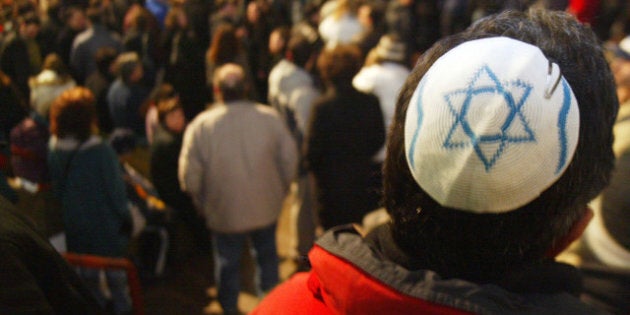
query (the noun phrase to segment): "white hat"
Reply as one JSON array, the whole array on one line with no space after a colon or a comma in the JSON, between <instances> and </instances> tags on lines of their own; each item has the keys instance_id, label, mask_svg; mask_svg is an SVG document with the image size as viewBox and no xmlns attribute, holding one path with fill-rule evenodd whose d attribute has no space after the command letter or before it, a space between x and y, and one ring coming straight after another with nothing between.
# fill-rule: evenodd
<instances>
[{"instance_id":1,"label":"white hat","mask_svg":"<svg viewBox=\"0 0 630 315\"><path fill-rule=\"evenodd\" d=\"M466 42L454 48L439 58L426 73L415 90L406 113L405 132L405 150L409 168L418 185L442 206L478 213L502 213L514 210L534 200L560 177L572 159L578 141L579 117L577 102L569 85L561 75L559 67L548 60L536 46L505 37L495 37Z\"/></svg>"}]
</instances>

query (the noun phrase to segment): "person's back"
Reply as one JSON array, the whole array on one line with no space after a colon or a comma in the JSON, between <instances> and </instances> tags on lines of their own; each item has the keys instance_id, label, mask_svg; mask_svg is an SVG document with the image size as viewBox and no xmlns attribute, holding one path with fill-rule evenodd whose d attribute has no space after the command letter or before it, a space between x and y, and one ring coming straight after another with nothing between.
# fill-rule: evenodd
<instances>
[{"instance_id":1,"label":"person's back","mask_svg":"<svg viewBox=\"0 0 630 315\"><path fill-rule=\"evenodd\" d=\"M606 186L613 165L612 128L618 104L611 75L597 40L592 31L565 13L546 11L508 12L479 21L463 33L443 39L426 52L406 82L399 98L388 144L384 170L384 202L392 221L373 229L366 237L348 226L336 228L323 235L309 255L313 270L310 274L298 274L267 296L252 314L362 314L371 313L404 314L417 313L440 314L596 314L600 311L583 303L578 297L581 290L579 272L572 266L555 262L554 257L580 234L593 216L586 204Z\"/></svg>"},{"instance_id":2,"label":"person's back","mask_svg":"<svg viewBox=\"0 0 630 315\"><path fill-rule=\"evenodd\" d=\"M114 49L118 52L122 52L122 44L119 35L110 31L107 27L101 20L101 8L96 0L92 7L88 8L87 13L90 22L88 28L76 36L73 41L70 54L70 65L76 80L79 84L83 84L88 76L97 70L97 66L95 56L98 50L104 47L110 47Z\"/></svg>"},{"instance_id":3,"label":"person's back","mask_svg":"<svg viewBox=\"0 0 630 315\"><path fill-rule=\"evenodd\" d=\"M66 237L66 245L69 252L110 257L124 257L127 253L127 247L131 231L131 217L125 187L116 153L100 136L93 134L96 129L95 102L94 95L85 87L75 87L62 93L52 105L50 114L51 138L49 145L48 163L53 190L61 202L63 212L64 230ZM123 314L131 310L131 305L127 290L126 272L118 270L104 270L116 314ZM78 268L77 271L103 307L108 299L101 290L100 270L87 268Z\"/></svg>"},{"instance_id":4,"label":"person's back","mask_svg":"<svg viewBox=\"0 0 630 315\"><path fill-rule=\"evenodd\" d=\"M377 97L357 91L352 85L352 79L359 69L361 64L359 48L355 46L340 46L330 50L325 50L318 58L318 67L327 88L323 96L314 102L305 144L305 159L316 180L319 205L319 217L324 230L336 225L362 221L363 216L369 212L378 208L380 184L376 184L375 177L380 166L371 159L383 145L385 137L384 124Z\"/></svg>"},{"instance_id":5,"label":"person's back","mask_svg":"<svg viewBox=\"0 0 630 315\"><path fill-rule=\"evenodd\" d=\"M114 128L129 128L139 137L144 137L146 133L144 116L142 118L140 109L148 97L150 92L143 82L144 72L144 68L138 56L135 52L128 52L119 55L116 61L118 68L118 77L113 81L108 90L106 96L109 112L111 116Z\"/></svg>"},{"instance_id":6,"label":"person's back","mask_svg":"<svg viewBox=\"0 0 630 315\"><path fill-rule=\"evenodd\" d=\"M213 81L213 86L219 103L197 116L186 129L178 165L179 180L183 190L189 193L205 219L207 227L212 230L213 253L218 287L218 299L226 315L238 313L239 277L240 258L245 241L250 240L260 272L259 293L270 291L278 282L278 258L275 242L276 226L284 198L297 170L297 147L290 133L274 109L246 99L247 85L243 68L235 64L229 63L217 69Z\"/></svg>"},{"instance_id":7,"label":"person's back","mask_svg":"<svg viewBox=\"0 0 630 315\"><path fill-rule=\"evenodd\" d=\"M378 97L381 110L383 115L385 130L388 130L393 119L397 97L406 79L410 72L406 64L408 60L406 48L405 44L398 38L392 35L383 35L378 44L369 54L364 65L354 78L352 82L354 87L360 91L373 94ZM377 162L382 163L385 157L385 145L373 159Z\"/></svg>"},{"instance_id":8,"label":"person's back","mask_svg":"<svg viewBox=\"0 0 630 315\"><path fill-rule=\"evenodd\" d=\"M191 154L209 157L204 170L204 177L216 184L206 185L204 190L197 192L205 197L193 195L199 201L212 199L212 203L198 203L208 215L208 225L215 230L224 231L240 231L269 224L277 219L281 204L295 170L284 166L279 170L278 149L288 149L282 144L293 140L284 138L288 132L273 109L260 104L254 104L249 101L239 101L228 104L216 104L193 120L187 129L199 131L185 135L182 155ZM204 143L204 147L198 147L195 152L184 151L192 141L199 144ZM191 162L180 157L180 168L190 166ZM247 212L248 216L244 217L242 212L235 209Z\"/></svg>"}]
</instances>

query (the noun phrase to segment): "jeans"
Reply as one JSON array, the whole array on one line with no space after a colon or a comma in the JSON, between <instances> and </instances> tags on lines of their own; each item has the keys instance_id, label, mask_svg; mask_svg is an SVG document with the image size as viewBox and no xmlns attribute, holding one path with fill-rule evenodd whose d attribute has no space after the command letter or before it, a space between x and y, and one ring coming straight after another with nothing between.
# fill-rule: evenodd
<instances>
[{"instance_id":1,"label":"jeans","mask_svg":"<svg viewBox=\"0 0 630 315\"><path fill-rule=\"evenodd\" d=\"M91 268L77 267L76 270L80 277L102 307L107 307L108 299L103 291L103 287L101 281L101 272L104 272L107 287L111 295L111 300L114 314L127 314L131 312L131 302L128 290L128 285L126 272L122 270L104 270Z\"/></svg>"},{"instance_id":2,"label":"jeans","mask_svg":"<svg viewBox=\"0 0 630 315\"><path fill-rule=\"evenodd\" d=\"M226 314L232 313L236 313L238 310L237 302L240 289L240 277L239 273L240 261L243 247L249 238L252 244L251 253L257 263L256 270L256 277L255 282L259 290L259 295L272 289L279 282L278 265L278 260L275 235L276 233L276 224L275 224L253 231L241 233L224 233L212 232L213 241L216 281L218 289L218 300Z\"/></svg>"}]
</instances>

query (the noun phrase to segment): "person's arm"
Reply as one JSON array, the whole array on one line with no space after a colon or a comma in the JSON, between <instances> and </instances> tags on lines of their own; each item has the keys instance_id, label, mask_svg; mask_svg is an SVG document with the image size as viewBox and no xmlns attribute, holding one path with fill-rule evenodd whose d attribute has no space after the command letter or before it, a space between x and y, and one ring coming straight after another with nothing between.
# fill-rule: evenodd
<instances>
[{"instance_id":1,"label":"person's arm","mask_svg":"<svg viewBox=\"0 0 630 315\"><path fill-rule=\"evenodd\" d=\"M312 112L313 105L315 100L321 96L321 94L318 90L313 87L303 87L292 93L289 103L291 107L295 109L295 118L297 127L300 132L306 137L308 129L308 124L310 120L310 116Z\"/></svg>"},{"instance_id":2,"label":"person's arm","mask_svg":"<svg viewBox=\"0 0 630 315\"><path fill-rule=\"evenodd\" d=\"M278 162L278 166L282 176L285 191L289 191L288 190L292 181L296 177L298 162L298 154L297 145L294 138L282 120L278 118L279 139Z\"/></svg>"},{"instance_id":3,"label":"person's arm","mask_svg":"<svg viewBox=\"0 0 630 315\"><path fill-rule=\"evenodd\" d=\"M188 126L185 132L181 151L179 156L178 169L178 177L181 189L189 194L197 205L200 206L198 198L203 182L203 161L199 146L199 138L200 130L193 124Z\"/></svg>"},{"instance_id":4,"label":"person's arm","mask_svg":"<svg viewBox=\"0 0 630 315\"><path fill-rule=\"evenodd\" d=\"M102 165L103 169L102 174L104 188L108 193L108 197L110 204L117 215L121 218L122 222L130 222L131 218L128 206L128 201L125 184L122 175L122 171L116 154L111 147L105 144L102 156Z\"/></svg>"},{"instance_id":5,"label":"person's arm","mask_svg":"<svg viewBox=\"0 0 630 315\"><path fill-rule=\"evenodd\" d=\"M363 67L355 76L352 81L353 87L360 91L364 93L372 93L375 87L375 76L378 75L374 70L374 68L368 67Z\"/></svg>"}]
</instances>

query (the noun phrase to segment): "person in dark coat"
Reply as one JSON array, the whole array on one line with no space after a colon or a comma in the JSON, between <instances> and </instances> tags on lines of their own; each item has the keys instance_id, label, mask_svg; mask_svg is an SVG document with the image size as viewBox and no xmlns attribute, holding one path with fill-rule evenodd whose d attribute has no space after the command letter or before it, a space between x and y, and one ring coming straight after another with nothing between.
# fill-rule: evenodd
<instances>
[{"instance_id":1,"label":"person in dark coat","mask_svg":"<svg viewBox=\"0 0 630 315\"><path fill-rule=\"evenodd\" d=\"M95 71L97 67L94 56L99 49L103 47L112 47L118 52L122 52L122 43L118 34L110 31L103 20L102 14L104 9L100 5L100 0L95 0L87 10L88 26L84 31L76 35L73 42L70 54L70 66L78 84L84 84L86 78Z\"/></svg>"},{"instance_id":2,"label":"person in dark coat","mask_svg":"<svg viewBox=\"0 0 630 315\"><path fill-rule=\"evenodd\" d=\"M50 124L51 138L49 144L48 163L53 191L61 203L63 211L63 222L68 252L109 257L123 257L127 255L132 222L125 185L117 156L113 148L96 133L95 98L89 90L83 87L76 87L63 92L51 106L50 115ZM124 314L131 310L131 302L128 293L126 272L119 270L106 270L105 275L107 286L111 294L111 300L115 314ZM78 268L77 271L100 304L105 307L109 299L102 290L99 271L91 268Z\"/></svg>"},{"instance_id":3,"label":"person in dark coat","mask_svg":"<svg viewBox=\"0 0 630 315\"><path fill-rule=\"evenodd\" d=\"M138 56L135 52L128 52L119 55L115 63L118 71L118 76L112 83L107 93L107 101L114 128L128 128L134 131L138 138L145 138L145 122L139 111L151 91L143 84L144 68Z\"/></svg>"},{"instance_id":4,"label":"person in dark coat","mask_svg":"<svg viewBox=\"0 0 630 315\"><path fill-rule=\"evenodd\" d=\"M331 50L325 50L318 59L317 65L326 86L326 92L321 98L315 101L307 140L306 156L308 167L313 173L317 182L318 198L320 205L319 215L322 226L327 229L337 225L361 221L364 215L378 207L379 188L374 185L373 175L378 169L372 158L384 143L385 133L382 115L378 100L375 96L361 93L352 86L351 81L360 68L362 63L359 47L353 46L339 46Z\"/></svg>"},{"instance_id":5,"label":"person in dark coat","mask_svg":"<svg viewBox=\"0 0 630 315\"><path fill-rule=\"evenodd\" d=\"M40 70L43 59L39 44L37 43L36 38L41 26L39 17L32 12L30 12L18 18L18 28L16 32L10 34L4 41L0 49L0 69L11 78L25 98L28 100L30 96L30 89L28 83L29 76L36 75Z\"/></svg>"},{"instance_id":6,"label":"person in dark coat","mask_svg":"<svg viewBox=\"0 0 630 315\"><path fill-rule=\"evenodd\" d=\"M96 112L99 129L105 133L110 133L113 129L113 124L107 100L107 96L109 89L116 78L114 66L118 53L113 47L102 47L96 52L95 59L97 66L97 70L87 77L84 85L95 95L96 101Z\"/></svg>"},{"instance_id":7,"label":"person in dark coat","mask_svg":"<svg viewBox=\"0 0 630 315\"><path fill-rule=\"evenodd\" d=\"M15 190L8 185L7 173L10 167L9 163L10 159L10 131L23 120L29 113L27 103L17 87L7 75L0 70L0 105L0 194L14 203L18 202L18 196Z\"/></svg>"},{"instance_id":8,"label":"person in dark coat","mask_svg":"<svg viewBox=\"0 0 630 315\"><path fill-rule=\"evenodd\" d=\"M184 9L180 7L172 7L166 18L165 24L165 28L162 33L161 48L164 54L164 59L163 63L164 71L163 83L171 83L180 94L186 117L190 121L199 113L203 111L209 99L208 92L206 85L204 55L206 46L189 22L189 18Z\"/></svg>"},{"instance_id":9,"label":"person in dark coat","mask_svg":"<svg viewBox=\"0 0 630 315\"><path fill-rule=\"evenodd\" d=\"M55 51L60 55L65 65L70 65L70 57L73 41L77 35L86 29L87 25L87 19L85 10L83 8L75 6L70 6L63 11L63 26L57 35L55 42Z\"/></svg>"},{"instance_id":10,"label":"person in dark coat","mask_svg":"<svg viewBox=\"0 0 630 315\"><path fill-rule=\"evenodd\" d=\"M182 147L183 132L187 124L182 106L178 98L174 97L160 101L157 105L159 123L154 135L154 140L150 147L150 172L152 181L160 197L164 202L175 210L176 220L184 225L186 230L193 234L195 244L195 250L199 253L209 252L210 235L204 224L204 220L198 213L189 195L182 190L177 177L179 155ZM174 245L180 247L177 241L181 239L179 232L174 226L175 231L173 236L176 241Z\"/></svg>"},{"instance_id":11,"label":"person in dark coat","mask_svg":"<svg viewBox=\"0 0 630 315\"><path fill-rule=\"evenodd\" d=\"M102 310L77 275L46 239L34 228L29 219L23 216L18 209L5 198L0 196L0 258L0 314L105 314Z\"/></svg>"}]
</instances>

